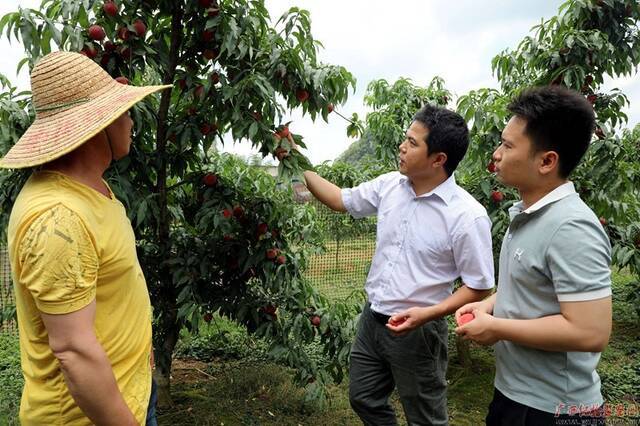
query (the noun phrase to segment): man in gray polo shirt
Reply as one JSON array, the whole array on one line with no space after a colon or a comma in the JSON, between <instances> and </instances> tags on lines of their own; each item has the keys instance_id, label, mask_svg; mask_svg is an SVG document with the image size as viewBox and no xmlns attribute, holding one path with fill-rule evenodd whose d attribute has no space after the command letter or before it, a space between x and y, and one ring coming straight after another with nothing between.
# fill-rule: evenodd
<instances>
[{"instance_id":1,"label":"man in gray polo shirt","mask_svg":"<svg viewBox=\"0 0 640 426\"><path fill-rule=\"evenodd\" d=\"M365 286L368 302L361 315L350 359L350 403L365 425L397 425L396 417L388 398L396 386L407 420L412 425L444 425L448 423L446 396L447 340L448 328L444 317L463 305L486 297L494 285L490 221L484 208L470 195L456 184L453 173L468 148L468 130L465 122L457 113L428 105L417 113L399 149L399 171L386 174L353 188L341 189L312 172L305 172L306 185L316 198L334 210L348 213L357 218L376 214L378 219L376 248ZM460 277L464 284L453 294L453 284Z\"/></svg>"},{"instance_id":2,"label":"man in gray polo shirt","mask_svg":"<svg viewBox=\"0 0 640 426\"><path fill-rule=\"evenodd\" d=\"M594 128L594 108L579 94L557 85L526 90L510 103L509 108L513 115L502 134L502 142L493 154L497 178L502 182L519 190L522 199L509 210L511 222L501 247L497 293L484 301L466 305L456 312L457 318L466 313L473 313L475 319L455 331L481 344L495 344L496 370L494 398L489 408L486 424L503 426L573 424L600 424L604 421L597 412L603 403L596 367L610 336L612 316L610 265L611 248L607 235L595 214L579 197L568 178L588 148Z\"/></svg>"}]
</instances>

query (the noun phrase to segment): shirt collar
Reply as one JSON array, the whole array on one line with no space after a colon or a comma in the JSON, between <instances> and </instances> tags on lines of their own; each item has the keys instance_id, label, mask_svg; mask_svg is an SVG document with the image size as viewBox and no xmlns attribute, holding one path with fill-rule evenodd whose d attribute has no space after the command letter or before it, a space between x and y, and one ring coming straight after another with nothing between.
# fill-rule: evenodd
<instances>
[{"instance_id":1,"label":"shirt collar","mask_svg":"<svg viewBox=\"0 0 640 426\"><path fill-rule=\"evenodd\" d=\"M568 196L576 193L573 182L569 181L557 187L528 208L523 210L523 202L521 201L514 204L508 211L512 220L517 215L521 213L527 214L531 214L550 204L560 200Z\"/></svg>"},{"instance_id":2,"label":"shirt collar","mask_svg":"<svg viewBox=\"0 0 640 426\"><path fill-rule=\"evenodd\" d=\"M451 176L431 191L416 197L419 198L425 198L433 195L437 196L448 205L455 194L456 188L457 186L454 173ZM399 179L399 183L407 185L415 197L415 193L413 190L407 177L402 174Z\"/></svg>"}]
</instances>

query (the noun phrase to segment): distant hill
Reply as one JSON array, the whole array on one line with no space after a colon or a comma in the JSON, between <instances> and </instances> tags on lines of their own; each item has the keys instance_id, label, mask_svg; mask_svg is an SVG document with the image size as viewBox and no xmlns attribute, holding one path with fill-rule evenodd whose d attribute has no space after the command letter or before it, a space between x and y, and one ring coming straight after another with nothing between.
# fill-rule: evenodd
<instances>
[{"instance_id":1,"label":"distant hill","mask_svg":"<svg viewBox=\"0 0 640 426\"><path fill-rule=\"evenodd\" d=\"M363 137L353 143L342 153L336 158L336 161L342 161L353 165L365 162L375 161L375 148L373 144L373 140L368 131L365 131Z\"/></svg>"}]
</instances>

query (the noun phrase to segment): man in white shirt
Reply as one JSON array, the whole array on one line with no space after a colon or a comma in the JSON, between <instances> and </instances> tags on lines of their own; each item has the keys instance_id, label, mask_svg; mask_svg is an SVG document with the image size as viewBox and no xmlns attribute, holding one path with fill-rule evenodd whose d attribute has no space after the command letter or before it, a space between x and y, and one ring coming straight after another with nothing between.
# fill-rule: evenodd
<instances>
[{"instance_id":1,"label":"man in white shirt","mask_svg":"<svg viewBox=\"0 0 640 426\"><path fill-rule=\"evenodd\" d=\"M480 300L487 296L494 284L490 221L484 208L470 195L456 184L453 173L466 152L469 143L466 122L457 114L445 109L427 105L416 114L399 149L399 172L389 173L350 189L341 189L313 172L307 171L304 175L308 187L315 197L330 208L359 217L377 214L377 239L375 252L365 286L368 299L361 316L351 352L350 369L350 403L365 425L397 425L396 415L388 400L393 388L397 387L408 423L412 425L444 425L448 423L446 395L447 341L448 329L445 317L464 304ZM453 294L453 284L460 277L464 284Z\"/></svg>"}]
</instances>

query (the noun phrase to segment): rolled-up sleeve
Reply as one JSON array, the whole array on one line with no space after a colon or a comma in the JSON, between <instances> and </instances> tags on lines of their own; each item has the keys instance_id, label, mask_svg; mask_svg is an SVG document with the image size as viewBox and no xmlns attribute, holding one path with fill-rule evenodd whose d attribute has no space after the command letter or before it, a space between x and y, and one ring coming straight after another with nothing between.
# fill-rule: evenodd
<instances>
[{"instance_id":1,"label":"rolled-up sleeve","mask_svg":"<svg viewBox=\"0 0 640 426\"><path fill-rule=\"evenodd\" d=\"M489 218L483 215L475 218L460 232L453 236L453 251L455 262L462 280L467 287L479 290L492 289L495 284L494 265L493 258L491 232L491 222Z\"/></svg>"},{"instance_id":2,"label":"rolled-up sleeve","mask_svg":"<svg viewBox=\"0 0 640 426\"><path fill-rule=\"evenodd\" d=\"M393 178L394 173L390 173L379 176L371 181L365 182L353 188L346 188L341 190L342 200L345 207L349 214L355 218L360 218L373 215L377 213L380 202L382 188L386 182Z\"/></svg>"}]
</instances>

